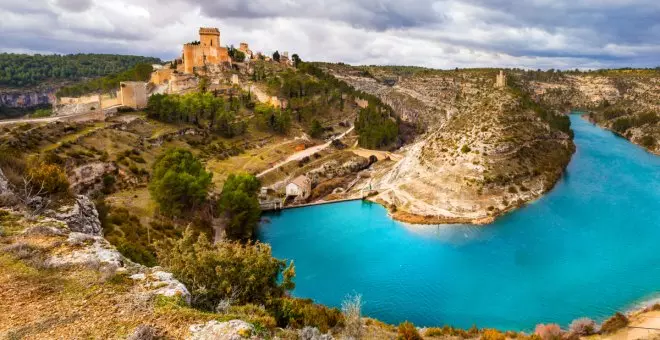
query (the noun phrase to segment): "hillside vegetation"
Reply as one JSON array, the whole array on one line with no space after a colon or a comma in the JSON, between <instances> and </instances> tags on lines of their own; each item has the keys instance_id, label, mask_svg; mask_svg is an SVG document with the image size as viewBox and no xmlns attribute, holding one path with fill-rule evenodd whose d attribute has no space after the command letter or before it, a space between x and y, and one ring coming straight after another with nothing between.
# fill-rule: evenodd
<instances>
[{"instance_id":1,"label":"hillside vegetation","mask_svg":"<svg viewBox=\"0 0 660 340\"><path fill-rule=\"evenodd\" d=\"M152 64L162 62L157 58L136 56L101 54L42 55L38 54L33 55L1 53L0 58L0 86L17 87L24 87L33 86L45 81L74 81L86 78L94 78L122 72L131 68L140 63Z\"/></svg>"}]
</instances>

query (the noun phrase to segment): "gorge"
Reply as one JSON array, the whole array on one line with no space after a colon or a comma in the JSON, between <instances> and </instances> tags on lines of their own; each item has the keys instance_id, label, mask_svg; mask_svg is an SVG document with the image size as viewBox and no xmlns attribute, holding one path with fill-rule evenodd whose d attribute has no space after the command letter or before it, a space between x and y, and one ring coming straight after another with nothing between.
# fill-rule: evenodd
<instances>
[{"instance_id":1,"label":"gorge","mask_svg":"<svg viewBox=\"0 0 660 340\"><path fill-rule=\"evenodd\" d=\"M272 244L274 256L295 260L298 275L295 296L311 298L326 305L339 306L346 294L363 293L365 314L393 324L407 320L421 326L448 324L466 328L472 325L505 329L531 330L538 322L556 322L565 327L573 319L585 316L601 321L616 311L623 311L646 299L653 298L660 283L660 255L657 251L660 221L660 159L610 132L594 126L576 113L570 116L577 149L564 175L548 194L486 226L408 225L391 220L382 206L371 203L352 202L289 210L268 216L271 222L262 225L260 240Z\"/></svg>"}]
</instances>

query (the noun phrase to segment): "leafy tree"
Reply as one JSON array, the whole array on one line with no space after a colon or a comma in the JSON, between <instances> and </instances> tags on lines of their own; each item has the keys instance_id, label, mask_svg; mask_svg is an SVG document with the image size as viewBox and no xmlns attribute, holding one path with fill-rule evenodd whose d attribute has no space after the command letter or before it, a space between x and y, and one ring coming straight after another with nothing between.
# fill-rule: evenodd
<instances>
[{"instance_id":1,"label":"leafy tree","mask_svg":"<svg viewBox=\"0 0 660 340\"><path fill-rule=\"evenodd\" d=\"M297 68L298 66L302 61L299 56L298 54L293 54L292 57L293 66Z\"/></svg>"},{"instance_id":2,"label":"leafy tree","mask_svg":"<svg viewBox=\"0 0 660 340\"><path fill-rule=\"evenodd\" d=\"M162 213L175 216L179 216L184 213L184 209L193 209L205 200L211 184L212 174L206 171L201 163L190 151L182 149L175 148L168 150L157 158L153 168L153 173L149 188L152 197L158 204Z\"/></svg>"},{"instance_id":3,"label":"leafy tree","mask_svg":"<svg viewBox=\"0 0 660 340\"><path fill-rule=\"evenodd\" d=\"M280 55L278 51L277 50L273 53L272 57L274 61L279 62L280 62Z\"/></svg>"},{"instance_id":4,"label":"leafy tree","mask_svg":"<svg viewBox=\"0 0 660 340\"><path fill-rule=\"evenodd\" d=\"M288 264L284 261L272 258L270 246L262 243L244 244L229 241L212 244L204 233L196 235L189 227L180 239L176 240L169 239L158 243L156 247L159 263L170 271L187 286L193 296L193 305L212 311L222 300L229 299L240 305L248 303L270 305L274 304L277 299L283 297L286 291L291 290L294 286L293 279L295 272L293 262ZM281 276L283 281L278 282Z\"/></svg>"},{"instance_id":5,"label":"leafy tree","mask_svg":"<svg viewBox=\"0 0 660 340\"><path fill-rule=\"evenodd\" d=\"M312 122L312 125L309 132L310 136L314 138L318 138L322 135L324 130L322 126L318 120L314 119Z\"/></svg>"},{"instance_id":6,"label":"leafy tree","mask_svg":"<svg viewBox=\"0 0 660 340\"><path fill-rule=\"evenodd\" d=\"M246 241L250 240L255 236L256 230L260 217L260 209L257 194L261 186L260 182L255 176L248 174L230 174L224 184L220 197L218 206L226 221L225 226L225 231L228 239Z\"/></svg>"}]
</instances>

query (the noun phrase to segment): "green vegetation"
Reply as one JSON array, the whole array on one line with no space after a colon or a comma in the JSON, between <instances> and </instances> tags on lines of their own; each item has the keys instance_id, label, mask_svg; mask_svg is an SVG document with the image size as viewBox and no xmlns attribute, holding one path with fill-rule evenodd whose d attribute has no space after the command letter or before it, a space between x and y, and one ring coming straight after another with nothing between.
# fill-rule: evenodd
<instances>
[{"instance_id":1,"label":"green vegetation","mask_svg":"<svg viewBox=\"0 0 660 340\"><path fill-rule=\"evenodd\" d=\"M149 97L147 110L146 110L148 117L166 122L177 123L189 123L205 127L220 134L225 137L232 137L243 134L246 129L246 122L236 120L236 115L246 108L250 102L249 95L231 96L226 100L221 97L216 97L210 93L191 93L184 95L176 95L156 94Z\"/></svg>"},{"instance_id":2,"label":"green vegetation","mask_svg":"<svg viewBox=\"0 0 660 340\"><path fill-rule=\"evenodd\" d=\"M103 54L48 55L34 55L1 53L0 58L0 85L15 87L32 86L47 80L79 80L85 78L99 77L122 72L140 63L152 64L161 62L160 59L147 57Z\"/></svg>"},{"instance_id":3,"label":"green vegetation","mask_svg":"<svg viewBox=\"0 0 660 340\"><path fill-rule=\"evenodd\" d=\"M234 240L249 241L255 236L260 216L260 208L257 195L261 185L259 181L255 176L248 174L230 174L224 183L218 206L220 212L222 213L225 220L225 231L228 238Z\"/></svg>"},{"instance_id":4,"label":"green vegetation","mask_svg":"<svg viewBox=\"0 0 660 340\"><path fill-rule=\"evenodd\" d=\"M251 244L243 244L229 241L212 244L204 233L197 235L191 229L187 229L181 239L164 241L157 244L157 253L160 264L169 270L188 287L192 295L194 305L205 310L215 310L222 302L240 304L250 303L271 306L288 291L294 288L293 278L295 274L293 263L287 265L285 261L274 259L271 255L271 248L266 244L259 243ZM281 275L282 281L278 282Z\"/></svg>"},{"instance_id":5,"label":"green vegetation","mask_svg":"<svg viewBox=\"0 0 660 340\"><path fill-rule=\"evenodd\" d=\"M200 161L189 150L179 149L168 149L166 152L158 157L153 167L153 175L149 186L149 190L153 199L159 206L161 213L174 216L180 216L184 213L185 209L193 209L205 201L207 195L211 184L212 174L206 171Z\"/></svg>"},{"instance_id":6,"label":"green vegetation","mask_svg":"<svg viewBox=\"0 0 660 340\"><path fill-rule=\"evenodd\" d=\"M371 149L382 149L390 147L397 141L398 135L398 124L394 119L390 117L391 112L376 106L369 105L369 106L359 111L358 116L355 122L355 128L359 134L359 142L360 146Z\"/></svg>"},{"instance_id":7,"label":"green vegetation","mask_svg":"<svg viewBox=\"0 0 660 340\"><path fill-rule=\"evenodd\" d=\"M262 130L282 134L286 134L289 130L291 126L291 115L290 110L279 110L267 104L257 104L255 108L256 118L256 125Z\"/></svg>"},{"instance_id":8,"label":"green vegetation","mask_svg":"<svg viewBox=\"0 0 660 340\"><path fill-rule=\"evenodd\" d=\"M26 178L31 181L31 183L35 190L43 190L43 192L53 195L58 194L67 194L69 189L69 183L64 169L58 165L48 163L38 160L30 160L26 169Z\"/></svg>"},{"instance_id":9,"label":"green vegetation","mask_svg":"<svg viewBox=\"0 0 660 340\"><path fill-rule=\"evenodd\" d=\"M138 63L131 68L120 73L116 73L99 78L82 82L82 83L77 84L60 88L55 95L58 97L76 97L95 92L101 92L105 93L115 91L118 89L120 82L125 81L148 81L153 70L152 64L142 63Z\"/></svg>"},{"instance_id":10,"label":"green vegetation","mask_svg":"<svg viewBox=\"0 0 660 340\"><path fill-rule=\"evenodd\" d=\"M33 113L29 114L29 117L32 118L42 118L51 116L53 112L52 109L48 108L39 108L41 109L36 109Z\"/></svg>"}]
</instances>

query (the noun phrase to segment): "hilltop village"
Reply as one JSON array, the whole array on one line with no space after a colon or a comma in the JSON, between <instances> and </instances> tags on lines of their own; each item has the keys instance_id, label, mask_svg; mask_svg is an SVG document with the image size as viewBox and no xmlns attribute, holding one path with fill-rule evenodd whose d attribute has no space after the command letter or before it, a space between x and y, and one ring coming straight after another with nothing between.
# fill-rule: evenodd
<instances>
[{"instance_id":1,"label":"hilltop village","mask_svg":"<svg viewBox=\"0 0 660 340\"><path fill-rule=\"evenodd\" d=\"M402 66L354 66L303 61L297 54L276 51L268 55L252 51L247 42L236 47L223 45L219 28L199 28L197 40L183 44L180 58L165 62L133 63L119 74L62 86L52 100L52 116L0 121L0 285L0 332L11 338L45 338L90 337L148 339L161 338L294 339L546 339L627 336L627 325L645 326L643 315L657 314L658 306L628 315L618 313L598 326L591 319L578 319L566 330L555 324L539 324L533 334L484 328L416 327L407 321L395 326L362 316L360 296L348 296L339 309L292 296L296 274L294 262L273 258L269 245L257 242L257 230L270 222L261 212L350 200L367 200L384 206L392 218L414 224L489 224L502 215L541 197L558 182L576 149L567 113L572 108L584 108L586 118L654 152L660 151L659 74L647 70L576 72L476 69L437 70Z\"/></svg>"}]
</instances>

